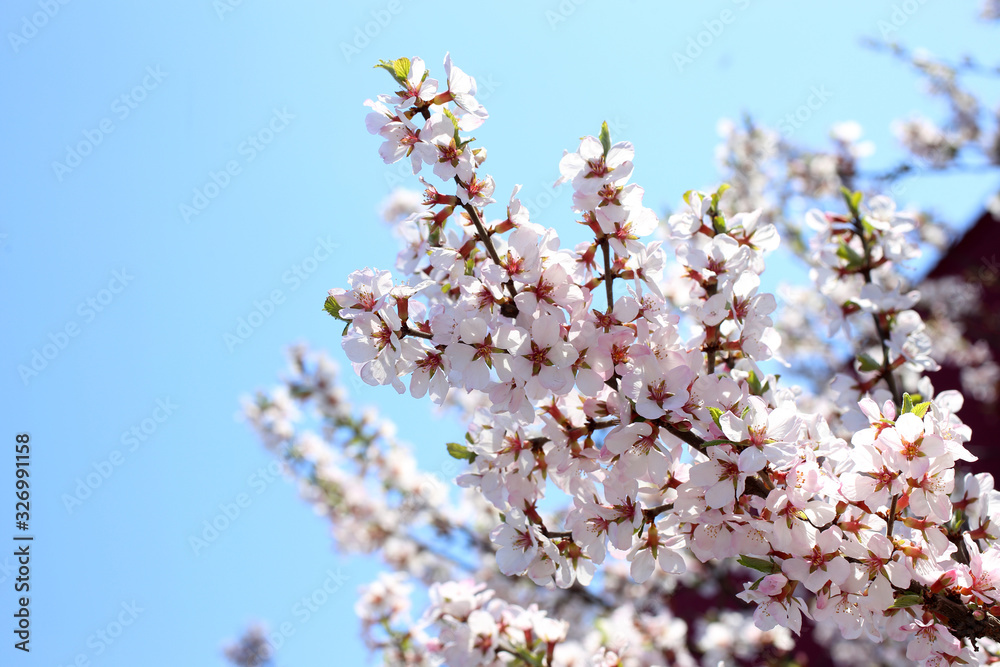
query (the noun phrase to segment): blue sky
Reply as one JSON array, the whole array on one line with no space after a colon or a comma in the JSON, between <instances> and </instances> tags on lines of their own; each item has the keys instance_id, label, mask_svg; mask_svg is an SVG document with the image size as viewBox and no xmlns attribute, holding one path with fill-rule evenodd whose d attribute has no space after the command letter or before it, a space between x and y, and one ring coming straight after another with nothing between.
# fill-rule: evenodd
<instances>
[{"instance_id":1,"label":"blue sky","mask_svg":"<svg viewBox=\"0 0 1000 667\"><path fill-rule=\"evenodd\" d=\"M526 202L544 202L561 154L608 119L615 136L636 144L635 181L647 188L646 203L660 210L676 205L683 191L715 183L716 121L748 112L772 125L803 104L816 86L831 96L793 136L819 144L833 121L858 120L878 147L872 165L889 165L898 154L888 123L918 110L939 118L944 110L922 95L917 79L896 61L858 46L894 16L892 3L841 2L827 9L812 3L709 2L685 4L558 2L487 4L384 2L347 3L180 0L170 3L8 1L0 11L0 69L4 84L0 256L3 413L0 512L8 512L0 543L13 535L13 450L15 433L31 434L32 652L23 656L5 632L0 662L13 665L222 665L221 645L255 619L295 629L277 653L280 665L361 664L366 660L353 611L356 587L374 577L372 565L337 556L326 525L298 498L294 485L267 472L271 459L236 415L241 395L275 384L285 365L284 347L301 340L340 353L337 328L320 310L326 291L360 266L392 267L396 247L375 212L400 172L377 158L378 140L364 132L365 99L390 90L388 75L371 67L379 59L421 55L438 75L445 52L478 80L491 118L475 135L490 150L486 168L497 180L500 201L520 182ZM989 56L996 33L974 21L975 6L912 1L898 4L896 39L952 57L969 50ZM354 384L358 400L414 427L400 432L432 467L463 426L435 420L425 403ZM904 192L904 201L936 205L951 221L969 221L994 183L972 178L928 181ZM196 554L188 541L241 496L245 506L212 543ZM346 578L337 593L305 620L295 604L325 584L332 571ZM532 217L545 224L570 229L567 191ZM9 619L15 604L10 564L0 555L0 614ZM89 474L101 484L69 509L65 500ZM701 34L702 52L681 67L673 58ZM246 340L227 339L254 310L261 313ZM37 350L36 375L24 374Z\"/></svg>"}]
</instances>

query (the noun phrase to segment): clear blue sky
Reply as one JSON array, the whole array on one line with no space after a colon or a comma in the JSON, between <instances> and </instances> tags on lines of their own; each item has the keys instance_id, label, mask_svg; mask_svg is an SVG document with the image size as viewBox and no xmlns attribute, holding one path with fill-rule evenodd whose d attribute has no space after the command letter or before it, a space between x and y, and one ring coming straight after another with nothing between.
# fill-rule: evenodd
<instances>
[{"instance_id":1,"label":"clear blue sky","mask_svg":"<svg viewBox=\"0 0 1000 667\"><path fill-rule=\"evenodd\" d=\"M364 132L364 99L389 90L389 77L370 66L380 58L421 55L438 75L445 52L479 80L491 118L477 133L503 202L516 182L532 202L557 178L560 154L607 120L637 146L635 181L647 188L647 206L674 206L683 191L715 182L716 121L746 111L774 125L822 85L833 95L795 135L820 142L831 122L857 119L878 144L877 165L899 155L887 127L891 119L919 109L940 116L905 67L857 45L893 13L888 3L843 2L830 5L749 2L653 3L542 2L497 4L383 2L342 3L185 0L163 3L8 0L0 10L0 71L3 83L0 219L0 337L3 341L0 503L0 555L12 552L14 434L31 433L32 653L22 656L4 628L0 664L64 666L83 656L95 666L221 665L221 646L253 620L293 623L296 632L277 653L280 665L365 664L353 609L356 587L375 576L372 566L335 555L327 528L299 499L292 483L252 476L271 461L246 426L235 419L241 395L276 384L287 344L304 340L340 353L337 328L320 310L327 288L345 284L349 270L367 265L391 268L396 248L375 212L397 171L377 158L378 140ZM912 2L917 9L894 34L903 42L954 56L967 49L995 55L995 32L975 23L973 3ZM977 213L988 183L966 180L910 189L960 222ZM428 404L363 387L356 396L417 427L430 422ZM252 501L217 539L196 556L187 541L241 493ZM350 579L305 623L291 609L339 567ZM445 422L428 438L426 428L401 433L432 463L462 426ZM243 343L227 346L226 335L276 290L282 300ZM672 57L725 11L731 20L681 72ZM70 513L63 501L87 475L111 464L113 473ZM537 221L564 229L572 221L565 192L554 205L537 212ZM337 246L298 284L287 272L329 242ZM9 627L16 600L10 575L0 568L0 613ZM17 369L47 344L57 345L39 374L23 380ZM131 622L110 645L97 638L121 617ZM209 202L195 202L195 191L213 182L220 184ZM146 427L145 440L122 440L122 432ZM85 156L66 156L83 141ZM181 205L204 208L185 217Z\"/></svg>"}]
</instances>

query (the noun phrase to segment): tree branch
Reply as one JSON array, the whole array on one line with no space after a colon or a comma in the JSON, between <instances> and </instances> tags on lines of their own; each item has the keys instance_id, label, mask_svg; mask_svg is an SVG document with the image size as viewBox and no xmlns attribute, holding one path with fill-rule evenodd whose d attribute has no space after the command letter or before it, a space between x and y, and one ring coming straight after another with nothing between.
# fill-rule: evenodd
<instances>
[{"instance_id":1,"label":"tree branch","mask_svg":"<svg viewBox=\"0 0 1000 667\"><path fill-rule=\"evenodd\" d=\"M612 311L614 305L613 288L613 278L612 267L610 259L610 249L606 234L599 242L602 251L605 269L603 279L605 284L608 314Z\"/></svg>"},{"instance_id":2,"label":"tree branch","mask_svg":"<svg viewBox=\"0 0 1000 667\"><path fill-rule=\"evenodd\" d=\"M486 229L479 211L475 207L468 203L462 205L462 207L468 214L476 229L478 235L490 257L497 266L502 266L501 260ZM508 290L512 299L518 295L512 279L508 278L504 285ZM455 182L461 187L466 187L456 175L454 178ZM517 314L517 306L511 301L514 318Z\"/></svg>"}]
</instances>

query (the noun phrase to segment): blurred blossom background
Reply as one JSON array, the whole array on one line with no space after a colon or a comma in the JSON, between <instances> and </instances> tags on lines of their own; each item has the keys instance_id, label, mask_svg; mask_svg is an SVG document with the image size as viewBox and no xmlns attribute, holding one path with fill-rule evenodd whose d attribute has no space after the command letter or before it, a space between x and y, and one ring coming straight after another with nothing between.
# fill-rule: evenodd
<instances>
[{"instance_id":1,"label":"blurred blossom background","mask_svg":"<svg viewBox=\"0 0 1000 667\"><path fill-rule=\"evenodd\" d=\"M313 513L240 417L240 398L278 383L290 344L306 341L348 366L339 345L341 327L321 310L327 291L362 266L392 268L397 247L386 220L413 206L419 184L402 163L384 165L364 124L364 100L394 89L387 73L372 67L379 59L420 56L439 78L445 53L476 80L490 119L474 135L489 152L487 168L497 181L495 218L517 183L534 221L560 230L565 246L583 238L569 207L570 189L554 189L560 156L607 120L613 139L635 144L635 180L646 188L645 204L665 216L689 189L710 189L722 179L726 142L752 120L782 140L834 153L846 149L870 175L894 169L912 152L924 161L891 189L900 206L931 211L953 238L996 201L996 123L982 125L960 89L918 67L924 52L957 63L967 54L995 57L997 3L898 2L779 5L744 0L677 5L576 0L507 3L504 7L398 0L352 3L181 0L168 4L10 0L0 10L0 71L8 94L2 111L3 195L0 199L0 321L5 469L13 468L14 434L30 433L32 445L32 651L25 656L4 641L2 665L224 665L224 646L255 622L293 628L273 655L278 664L364 664L367 658L354 611L359 586L377 577L376 564L335 553L326 522ZM465 426L434 414L429 404L353 381L347 389L359 405L377 405L431 471L448 461L443 442L460 440ZM13 611L13 557L0 555L0 614ZM996 101L999 76L969 68L976 92ZM934 173L968 143L975 168ZM785 261L771 280L804 280L802 266ZM823 164L816 162L802 178L823 179ZM933 264L932 256L911 266L914 277ZM886 41L911 49L894 54Z\"/></svg>"}]
</instances>

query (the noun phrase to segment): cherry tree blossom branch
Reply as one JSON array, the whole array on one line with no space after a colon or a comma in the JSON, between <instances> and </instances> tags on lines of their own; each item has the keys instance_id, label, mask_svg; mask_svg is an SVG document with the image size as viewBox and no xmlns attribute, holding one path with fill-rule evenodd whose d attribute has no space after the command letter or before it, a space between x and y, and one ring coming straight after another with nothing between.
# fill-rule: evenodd
<instances>
[{"instance_id":1,"label":"cherry tree blossom branch","mask_svg":"<svg viewBox=\"0 0 1000 667\"><path fill-rule=\"evenodd\" d=\"M718 207L722 193L685 192L686 210L669 219L677 258L703 301L696 315L705 329L699 345L682 336L676 306L648 278L665 264L660 247L640 240L656 224L630 177L634 150L628 141L612 145L607 126L560 160L561 181L574 182L574 211L584 213L595 241L569 249L524 254L513 267L514 245L505 259L491 240L527 218L514 192L506 221L492 230L485 225L481 187L458 176L479 168L457 133L485 119L470 80L447 61L448 93L427 77L421 60L382 63L404 90L373 103L368 125L386 141L382 156L412 155L458 184L468 219L461 245L427 258L424 240L409 242L402 266L445 289L420 291L421 311L442 316L436 351L415 369L412 347L378 345L389 332L365 314L343 345L363 377L399 387L411 375L411 394L446 401L442 387L468 389L469 446L449 446L449 453L469 463L458 483L483 495L477 523L435 508L397 508L396 493L435 503L400 476L379 446L344 444L352 466L366 472L363 489L324 465L331 509L345 515L350 528L371 526L376 550L388 539L386 526L420 520L459 542L460 532L493 524L489 539L471 544L506 577L528 576L536 583L575 587L595 574L610 545L627 551L631 578L641 586L657 571L681 572L686 562L675 550L685 548L703 562L738 557L767 575L738 595L795 631L804 614L825 623L846 608L868 633L906 636L921 654L930 635L942 638L932 650L940 661L968 663L973 651L955 640L992 636L995 620L985 614L1000 597L983 583L1000 576L1000 546L985 531L990 510L979 504L976 531L951 530L970 545L964 561L938 539L952 502L949 484L968 435L945 394L907 415L854 394L887 385L898 406L903 380L894 369L926 364L924 327L916 311L903 311L892 280L882 280L897 260L918 252L888 201L861 215L861 195L845 191L851 216L818 213L809 219L820 292L842 307L828 318L848 331L871 314L883 355L880 363L859 353L865 384L844 376L830 392L816 394L817 411L777 387L778 378L742 374L776 355L771 298L758 290L765 256L778 245L777 229L752 203L731 215ZM345 303L376 314L385 308L389 272L353 272ZM574 542L572 530L549 530L536 507L555 490L569 498L566 517L588 517L587 537ZM613 279L646 280L650 291L637 287L638 315L615 320ZM591 218L597 199L622 205L621 235L610 236ZM534 664L545 660L529 629L496 643ZM846 184L858 174L846 134L839 138L837 173ZM550 277L513 304L515 280L527 274ZM510 355L497 368L470 356L467 339L473 335L483 353ZM555 232L519 231L516 245L555 242ZM444 205L433 221L442 226L460 202L436 196L424 205ZM427 339L430 329L400 313L401 333ZM485 297L479 284L499 266L507 277ZM591 306L599 281L604 280L608 315ZM615 567L603 569L604 593L616 592ZM853 558L855 541L874 550L864 563ZM303 442L302 457L320 461L314 442ZM422 129L401 120L419 112L428 121ZM874 534L873 517L885 518L887 537ZM694 402L706 406L694 416L676 412ZM594 432L608 428L601 450L593 446ZM892 561L890 589L879 579ZM448 326L475 319L460 332ZM808 155L798 171L809 177ZM597 244L602 248L603 268L595 259ZM372 503L363 491L382 494ZM453 251L466 262L452 265Z\"/></svg>"},{"instance_id":2,"label":"cherry tree blossom branch","mask_svg":"<svg viewBox=\"0 0 1000 667\"><path fill-rule=\"evenodd\" d=\"M605 269L603 278L605 285L608 313L610 313L614 307L613 286L612 282L614 277L611 264L609 243L606 235L600 239L599 243L602 250L604 265Z\"/></svg>"},{"instance_id":3,"label":"cherry tree blossom branch","mask_svg":"<svg viewBox=\"0 0 1000 667\"><path fill-rule=\"evenodd\" d=\"M691 431L681 430L672 424L662 421L656 421L657 425L684 442L690 445L700 452L704 453L705 446L705 441Z\"/></svg>"},{"instance_id":4,"label":"cherry tree blossom branch","mask_svg":"<svg viewBox=\"0 0 1000 667\"><path fill-rule=\"evenodd\" d=\"M659 514L669 511L673 509L673 503L667 503L654 507L642 509L642 512L645 519L650 522L654 521Z\"/></svg>"},{"instance_id":5,"label":"cherry tree blossom branch","mask_svg":"<svg viewBox=\"0 0 1000 667\"><path fill-rule=\"evenodd\" d=\"M424 332L410 327L406 322L403 322L401 326L400 333L400 337L409 336L430 340L433 340L433 334L428 332Z\"/></svg>"},{"instance_id":6,"label":"cherry tree blossom branch","mask_svg":"<svg viewBox=\"0 0 1000 667\"><path fill-rule=\"evenodd\" d=\"M658 419L655 423L662 428L691 446L703 454L706 454L707 442L690 431L681 430L672 424ZM745 489L747 493L766 499L769 493L770 484L766 480L766 472L762 472L756 475L746 477L746 484Z\"/></svg>"},{"instance_id":7,"label":"cherry tree blossom branch","mask_svg":"<svg viewBox=\"0 0 1000 667\"><path fill-rule=\"evenodd\" d=\"M890 540L892 536L896 517L897 505L899 494L892 496L890 507L888 512L887 521L886 535Z\"/></svg>"},{"instance_id":8,"label":"cherry tree blossom branch","mask_svg":"<svg viewBox=\"0 0 1000 667\"><path fill-rule=\"evenodd\" d=\"M902 397L897 386L891 367L888 344L889 338L889 333L883 326L881 319L877 313L871 313L882 351L882 375L888 386L894 401L898 407L902 405ZM864 261L861 267L862 276L867 284L874 283L871 276L872 260L870 243L865 233L863 222L858 211L852 205L852 222L855 232L862 244L864 255Z\"/></svg>"},{"instance_id":9,"label":"cherry tree blossom branch","mask_svg":"<svg viewBox=\"0 0 1000 667\"><path fill-rule=\"evenodd\" d=\"M974 641L979 638L988 638L994 641L1000 641L1000 619L988 612L981 612L984 618L978 619L973 611L967 606L940 593L932 593L925 587L921 587L924 598L924 606L933 614L943 620L951 632L960 639L965 638Z\"/></svg>"},{"instance_id":10,"label":"cherry tree blossom branch","mask_svg":"<svg viewBox=\"0 0 1000 667\"><path fill-rule=\"evenodd\" d=\"M476 229L478 235L486 250L490 257L497 266L502 266L501 260L491 239L490 235L486 229L480 213L477 208L470 203L466 203L461 206L468 214ZM508 278L504 285L510 293L512 299L517 296L517 291L513 283L512 279ZM511 300L510 305L511 317L516 317L518 313L517 306ZM456 174L454 180L460 187L464 186Z\"/></svg>"}]
</instances>

